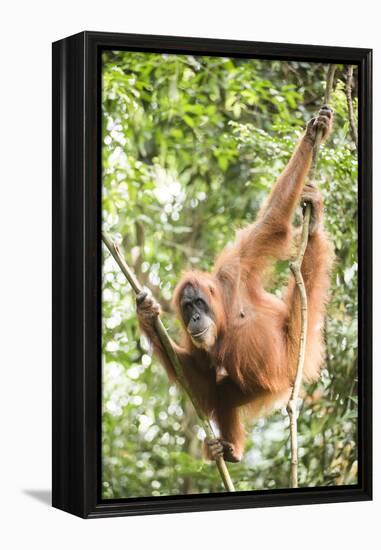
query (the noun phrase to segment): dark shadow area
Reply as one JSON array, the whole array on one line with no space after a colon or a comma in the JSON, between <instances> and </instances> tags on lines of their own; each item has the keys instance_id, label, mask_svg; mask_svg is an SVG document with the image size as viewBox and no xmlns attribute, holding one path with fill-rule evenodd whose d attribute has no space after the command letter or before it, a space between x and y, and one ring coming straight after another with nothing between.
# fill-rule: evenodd
<instances>
[{"instance_id":1,"label":"dark shadow area","mask_svg":"<svg viewBox=\"0 0 381 550\"><path fill-rule=\"evenodd\" d=\"M25 489L24 488L23 493L37 500L46 505L51 506L51 490L45 489Z\"/></svg>"}]
</instances>

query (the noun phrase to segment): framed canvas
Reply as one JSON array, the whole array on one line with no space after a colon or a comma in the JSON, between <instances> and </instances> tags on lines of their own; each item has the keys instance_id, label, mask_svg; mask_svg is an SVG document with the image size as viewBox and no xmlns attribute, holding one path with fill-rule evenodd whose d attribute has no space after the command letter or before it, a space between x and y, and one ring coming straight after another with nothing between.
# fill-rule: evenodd
<instances>
[{"instance_id":1,"label":"framed canvas","mask_svg":"<svg viewBox=\"0 0 381 550\"><path fill-rule=\"evenodd\" d=\"M372 113L371 50L364 49L90 32L84 32L53 43L53 506L85 518L127 515L366 500L372 499L371 242Z\"/></svg>"}]
</instances>

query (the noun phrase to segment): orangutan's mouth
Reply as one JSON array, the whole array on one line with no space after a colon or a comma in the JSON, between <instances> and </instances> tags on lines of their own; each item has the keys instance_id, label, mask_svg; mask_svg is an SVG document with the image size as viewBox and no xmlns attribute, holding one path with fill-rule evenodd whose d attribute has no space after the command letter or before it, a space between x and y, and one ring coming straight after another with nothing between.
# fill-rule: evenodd
<instances>
[{"instance_id":1,"label":"orangutan's mouth","mask_svg":"<svg viewBox=\"0 0 381 550\"><path fill-rule=\"evenodd\" d=\"M196 339L201 337L208 331L209 327L209 326L207 327L202 331L198 333L191 333L191 337Z\"/></svg>"}]
</instances>

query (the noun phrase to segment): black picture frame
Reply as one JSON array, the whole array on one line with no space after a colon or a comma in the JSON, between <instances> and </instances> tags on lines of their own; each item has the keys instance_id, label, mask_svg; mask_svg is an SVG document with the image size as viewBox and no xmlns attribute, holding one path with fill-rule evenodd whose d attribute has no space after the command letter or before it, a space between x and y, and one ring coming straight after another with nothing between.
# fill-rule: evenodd
<instances>
[{"instance_id":1,"label":"black picture frame","mask_svg":"<svg viewBox=\"0 0 381 550\"><path fill-rule=\"evenodd\" d=\"M372 194L372 50L367 49L269 43L161 36L91 32L83 32L53 43L53 382L53 506L84 518L229 509L367 500L372 498L372 222L371 210ZM358 65L359 123L358 236L359 240L359 404L358 444L359 467L357 485L231 493L139 498L102 501L100 487L101 385L101 232L100 89L101 77L100 55L103 49L127 50L145 52L190 53L200 55L343 63Z\"/></svg>"}]
</instances>

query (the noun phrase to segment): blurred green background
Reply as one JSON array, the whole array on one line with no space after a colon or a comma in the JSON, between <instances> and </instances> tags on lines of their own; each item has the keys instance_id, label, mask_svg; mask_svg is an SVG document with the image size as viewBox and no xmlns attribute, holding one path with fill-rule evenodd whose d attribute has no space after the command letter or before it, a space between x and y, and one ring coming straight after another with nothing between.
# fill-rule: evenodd
<instances>
[{"instance_id":1,"label":"blurred green background","mask_svg":"<svg viewBox=\"0 0 381 550\"><path fill-rule=\"evenodd\" d=\"M219 251L233 238L236 229L253 221L261 203L290 156L305 125L322 104L327 66L315 63L239 59L107 51L103 53L103 230L122 244L125 257L143 283L150 288L163 307L163 320L174 340L179 329L170 304L172 291L181 271L188 268L209 269ZM203 432L190 404L176 387L170 386L164 372L137 326L133 293L108 252L103 250L103 343L102 484L103 499L216 492L224 490L215 465L202 459ZM337 259L332 279L332 294L326 323L327 355L320 381L307 388L299 419L300 486L325 486L357 483L357 155L350 131L345 90L346 68L338 65L331 105L336 112L333 136L320 152L318 182L326 198L325 223L334 243ZM275 489L289 487L290 454L287 412L283 409L264 419L247 424L248 438L244 461L228 466L237 490ZM278 264L273 290L279 293L281 284L289 274L287 263ZM356 70L353 95L357 114Z\"/></svg>"}]
</instances>

